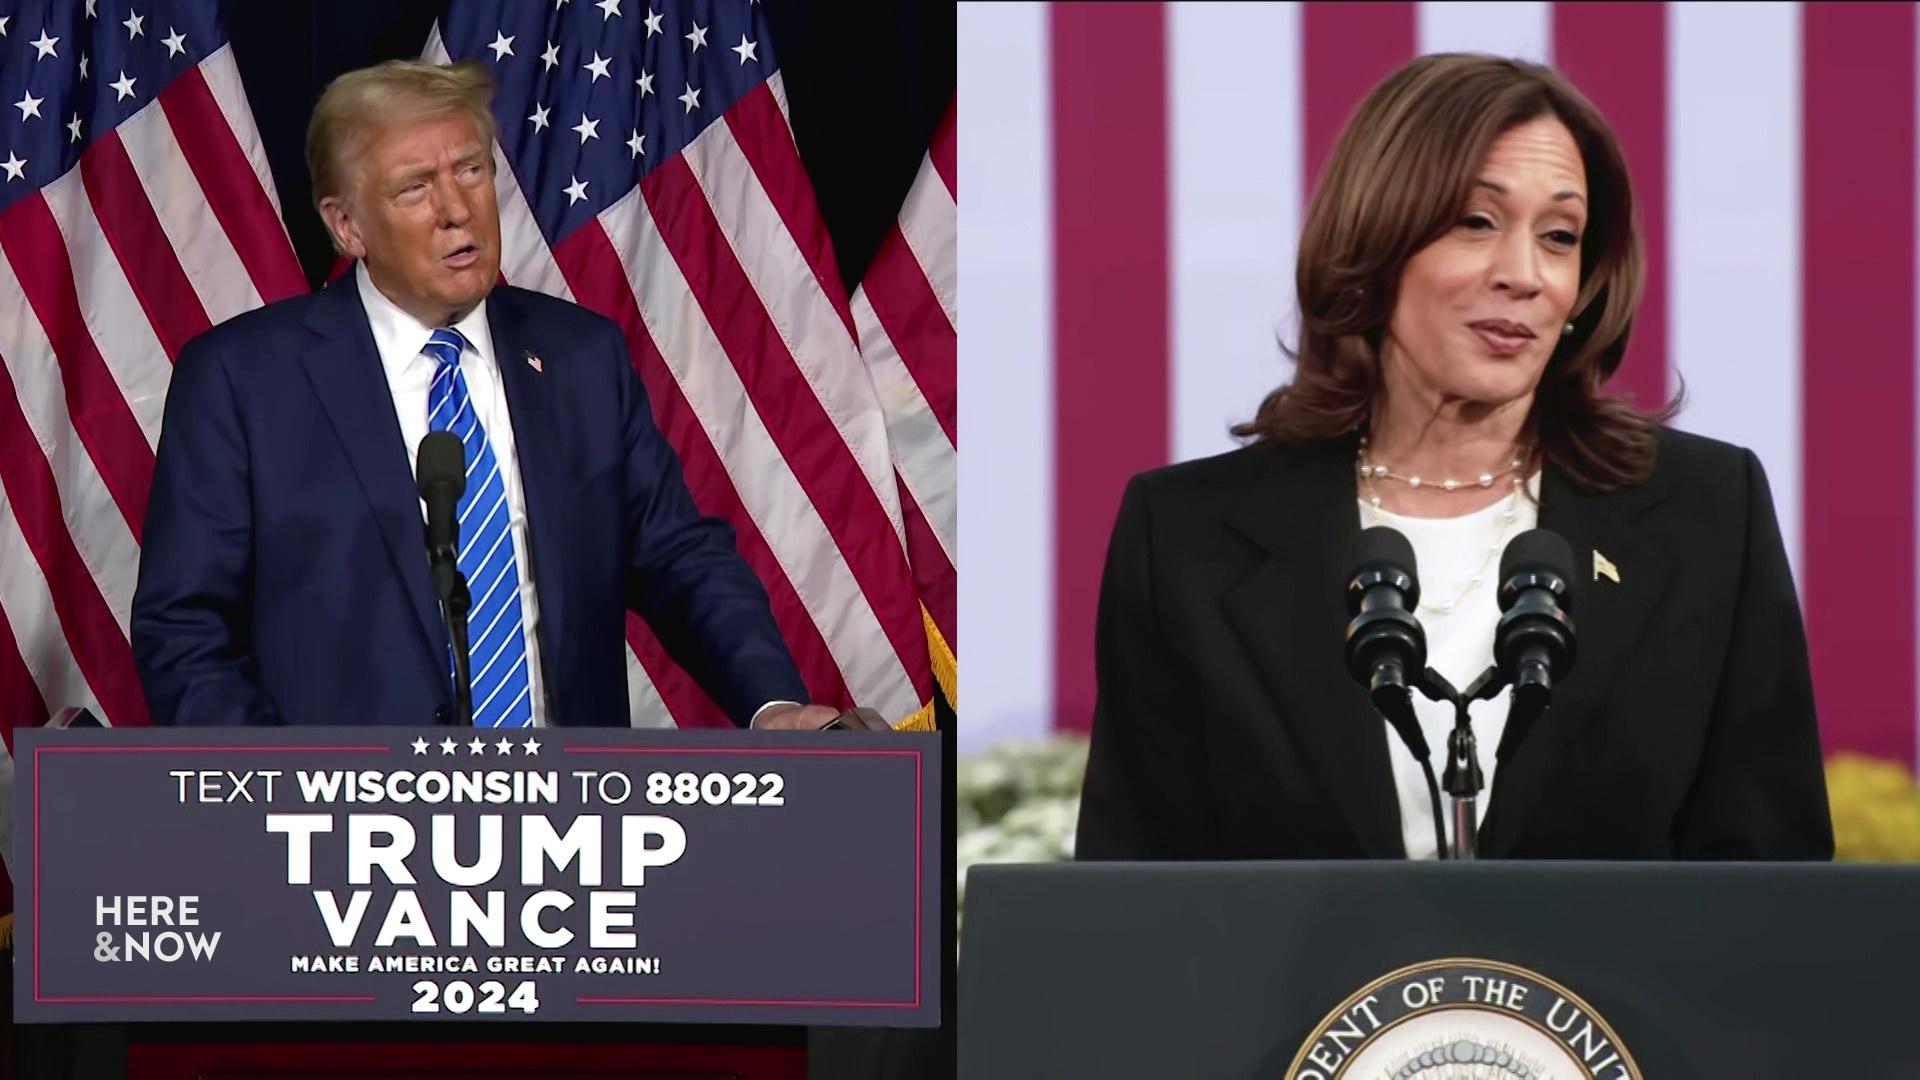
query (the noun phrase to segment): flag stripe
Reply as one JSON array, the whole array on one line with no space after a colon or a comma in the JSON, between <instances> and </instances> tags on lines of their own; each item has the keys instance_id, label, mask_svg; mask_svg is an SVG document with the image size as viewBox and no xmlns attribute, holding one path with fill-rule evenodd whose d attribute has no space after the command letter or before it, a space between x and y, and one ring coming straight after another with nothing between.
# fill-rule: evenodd
<instances>
[{"instance_id":1,"label":"flag stripe","mask_svg":"<svg viewBox=\"0 0 1920 1080\"><path fill-rule=\"evenodd\" d=\"M1669 168L1671 359L1676 389L1684 382L1688 400L1675 425L1753 448L1767 468L1778 519L1798 583L1806 582L1802 538L1802 460L1800 288L1801 153L1799 13L1794 5L1681 4L1670 7Z\"/></svg>"},{"instance_id":2,"label":"flag stripe","mask_svg":"<svg viewBox=\"0 0 1920 1080\"><path fill-rule=\"evenodd\" d=\"M80 160L80 171L93 215L147 319L157 336L168 360L175 359L188 341L212 325L145 193L118 133L110 132L96 139ZM109 307L116 318L126 318L126 312Z\"/></svg>"},{"instance_id":3,"label":"flag stripe","mask_svg":"<svg viewBox=\"0 0 1920 1080\"><path fill-rule=\"evenodd\" d=\"M957 94L955 101L951 103L935 131L929 150L929 156L948 193L949 198L957 202Z\"/></svg>"},{"instance_id":4,"label":"flag stripe","mask_svg":"<svg viewBox=\"0 0 1920 1080\"><path fill-rule=\"evenodd\" d=\"M86 446L137 541L140 536L153 468L153 455L147 439L118 390L82 318L70 257L46 201L37 192L0 214L0 246L56 357L73 426Z\"/></svg>"},{"instance_id":5,"label":"flag stripe","mask_svg":"<svg viewBox=\"0 0 1920 1080\"><path fill-rule=\"evenodd\" d=\"M157 444L171 364L151 322L139 316L140 303L108 239L93 212L80 170L73 170L41 190L73 268L77 314L85 333L93 342L116 391L142 434L146 454Z\"/></svg>"},{"instance_id":6,"label":"flag stripe","mask_svg":"<svg viewBox=\"0 0 1920 1080\"><path fill-rule=\"evenodd\" d=\"M628 613L626 636L631 653L637 658L663 700L667 702L674 725L681 728L708 729L726 729L734 726L730 718L683 669L673 662L656 636L639 615Z\"/></svg>"},{"instance_id":7,"label":"flag stripe","mask_svg":"<svg viewBox=\"0 0 1920 1080\"><path fill-rule=\"evenodd\" d=\"M276 226L284 220L273 180L268 156L247 102L244 83L238 71L231 45L226 44L208 56L195 69L204 79L208 95L220 114L221 121L250 168L273 213Z\"/></svg>"},{"instance_id":8,"label":"flag stripe","mask_svg":"<svg viewBox=\"0 0 1920 1080\"><path fill-rule=\"evenodd\" d=\"M834 702L846 700L846 686L826 641L754 517L745 508L733 480L702 425L699 407L690 402L647 328L629 279L628 262L612 245L608 232L596 226L582 229L561 245L582 303L616 321L627 341L630 357L646 389L657 424L681 458L683 474L701 512L724 518L733 526L739 551L767 589L775 618L815 701ZM668 696L664 687L659 690L677 718L683 696ZM658 661L644 664L650 677L663 668Z\"/></svg>"},{"instance_id":9,"label":"flag stripe","mask_svg":"<svg viewBox=\"0 0 1920 1080\"><path fill-rule=\"evenodd\" d=\"M1002 739L1039 737L1051 727L1054 651L1053 562L1054 419L1052 365L1052 150L1047 7L1032 2L961 6L956 16L958 99L968 101L969 135L955 138L955 165L970 178L964 242L956 252L960 289L975 314L958 340L960 399L991 405L991 437L973 439L966 459L957 462L958 488L967 493L971 526L960 538L960 563L986 575L957 596L957 623L966 627L970 653L961 691L969 712L955 733L961 753L977 752ZM986 412L977 404L970 414L978 431Z\"/></svg>"},{"instance_id":10,"label":"flag stripe","mask_svg":"<svg viewBox=\"0 0 1920 1080\"><path fill-rule=\"evenodd\" d=\"M946 563L951 565L956 555L957 519L957 493L954 489L955 449L912 376L908 373L886 330L878 322L864 287L855 294L854 309L863 345L863 355L886 417L896 467L903 490L903 504L910 499L931 524Z\"/></svg>"},{"instance_id":11,"label":"flag stripe","mask_svg":"<svg viewBox=\"0 0 1920 1080\"><path fill-rule=\"evenodd\" d=\"M1605 116L1620 141L1632 177L1636 216L1645 242L1647 284L1636 314L1625 360L1608 382L1608 391L1625 396L1642 408L1656 408L1667 400L1667 144L1666 15L1662 4L1641 2L1616 3L1556 3L1553 8L1553 47L1556 66L1570 77Z\"/></svg>"},{"instance_id":12,"label":"flag stripe","mask_svg":"<svg viewBox=\"0 0 1920 1080\"><path fill-rule=\"evenodd\" d=\"M899 227L895 225L882 244L881 251L862 282L861 291L900 362L951 446L957 446L957 405L951 378L942 374L956 369L956 333Z\"/></svg>"},{"instance_id":13,"label":"flag stripe","mask_svg":"<svg viewBox=\"0 0 1920 1080\"><path fill-rule=\"evenodd\" d=\"M198 68L189 68L172 81L156 99L198 184L207 194L207 203L245 265L259 295L268 302L309 291L274 203L262 187Z\"/></svg>"},{"instance_id":14,"label":"flag stripe","mask_svg":"<svg viewBox=\"0 0 1920 1080\"><path fill-rule=\"evenodd\" d=\"M1551 4L1526 0L1486 0L1435 2L1424 0L1417 5L1418 53L1477 52L1544 63L1551 61Z\"/></svg>"},{"instance_id":15,"label":"flag stripe","mask_svg":"<svg viewBox=\"0 0 1920 1080\"><path fill-rule=\"evenodd\" d=\"M688 165L679 158L658 168L639 184L652 219L752 402L772 440L815 507L909 676L926 671L923 630L898 585L912 580L899 539L899 526L886 514L860 466L797 366L726 241ZM925 692L926 680L915 678L914 689ZM859 694L860 680L851 677L848 684Z\"/></svg>"},{"instance_id":16,"label":"flag stripe","mask_svg":"<svg viewBox=\"0 0 1920 1080\"><path fill-rule=\"evenodd\" d=\"M262 300L234 245L208 205L206 193L199 186L163 110L145 108L113 130L119 140L159 224L212 324L260 306Z\"/></svg>"},{"instance_id":17,"label":"flag stripe","mask_svg":"<svg viewBox=\"0 0 1920 1080\"><path fill-rule=\"evenodd\" d=\"M62 520L59 496L48 462L30 437L4 357L0 357L0 484L5 487L11 512L49 587L59 625L86 680L115 723L148 724L146 705L134 671L126 636L103 601Z\"/></svg>"},{"instance_id":18,"label":"flag stripe","mask_svg":"<svg viewBox=\"0 0 1920 1080\"><path fill-rule=\"evenodd\" d=\"M1301 68L1303 79L1304 156L1306 191L1310 198L1337 137L1353 111L1376 86L1415 55L1416 19L1413 3L1393 1L1376 3L1308 3L1304 5Z\"/></svg>"},{"instance_id":19,"label":"flag stripe","mask_svg":"<svg viewBox=\"0 0 1920 1080\"><path fill-rule=\"evenodd\" d=\"M905 488L903 479L902 490L909 548L913 556L916 590L950 649L959 649L955 601L957 574L955 568L948 560L945 547L930 526L918 503Z\"/></svg>"},{"instance_id":20,"label":"flag stripe","mask_svg":"<svg viewBox=\"0 0 1920 1080\"><path fill-rule=\"evenodd\" d=\"M727 112L724 125L714 125L697 143L724 129L731 131L731 139L750 166L785 227L782 233L798 246L812 272L800 285L818 284L840 318L850 339L854 332L847 291L839 272L825 222L815 207L810 186L786 117L775 94L783 79L778 73L743 97ZM711 171L700 167L694 154L695 171L710 177Z\"/></svg>"},{"instance_id":21,"label":"flag stripe","mask_svg":"<svg viewBox=\"0 0 1920 1080\"><path fill-rule=\"evenodd\" d=\"M1083 730L1090 726L1094 700L1092 640L1101 566L1119 495L1130 475L1167 461L1169 364L1168 204L1165 11L1157 7L1088 5L1051 9L1054 195L1056 389L1055 710L1061 726Z\"/></svg>"},{"instance_id":22,"label":"flag stripe","mask_svg":"<svg viewBox=\"0 0 1920 1080\"><path fill-rule=\"evenodd\" d=\"M1913 5L1834 4L1804 8L1804 251L1809 269L1803 284L1806 613L1826 745L1914 760L1915 641L1915 296L1915 9Z\"/></svg>"},{"instance_id":23,"label":"flag stripe","mask_svg":"<svg viewBox=\"0 0 1920 1080\"><path fill-rule=\"evenodd\" d=\"M953 196L938 180L926 161L910 189L895 226L911 253L919 273L932 291L946 320L948 333L957 332L958 318L955 256L958 240L957 206ZM863 285L872 279L874 268L870 267ZM950 383L952 369L944 368Z\"/></svg>"},{"instance_id":24,"label":"flag stripe","mask_svg":"<svg viewBox=\"0 0 1920 1080\"><path fill-rule=\"evenodd\" d=\"M0 738L4 739L5 750L10 757L13 751L15 728L44 725L50 715L40 691L27 667L13 632L9 614L0 606L0 717L6 717L7 723L0 723ZM7 545L9 538L4 534L14 532L0 522L0 546ZM0 490L0 501L5 500L4 492ZM5 579L4 571L0 571L0 581ZM7 515L0 509L0 520Z\"/></svg>"}]
</instances>

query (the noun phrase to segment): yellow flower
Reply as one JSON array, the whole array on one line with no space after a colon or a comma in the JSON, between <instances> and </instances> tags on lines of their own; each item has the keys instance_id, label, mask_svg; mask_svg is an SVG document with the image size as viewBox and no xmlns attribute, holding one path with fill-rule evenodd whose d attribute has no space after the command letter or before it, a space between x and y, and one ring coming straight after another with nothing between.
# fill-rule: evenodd
<instances>
[{"instance_id":1,"label":"yellow flower","mask_svg":"<svg viewBox=\"0 0 1920 1080\"><path fill-rule=\"evenodd\" d=\"M1827 760L1826 776L1838 861L1920 861L1920 792L1913 775L1900 763L1843 752Z\"/></svg>"}]
</instances>

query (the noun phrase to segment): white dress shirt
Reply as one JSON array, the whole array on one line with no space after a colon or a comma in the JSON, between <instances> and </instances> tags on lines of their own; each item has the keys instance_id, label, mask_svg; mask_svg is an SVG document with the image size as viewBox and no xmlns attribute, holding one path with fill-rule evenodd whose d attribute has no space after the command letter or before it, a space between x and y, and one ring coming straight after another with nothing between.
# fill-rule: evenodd
<instances>
[{"instance_id":1,"label":"white dress shirt","mask_svg":"<svg viewBox=\"0 0 1920 1080\"><path fill-rule=\"evenodd\" d=\"M1429 665L1461 692L1493 662L1493 638L1500 614L1497 602L1499 555L1488 550L1537 525L1538 473L1528 481L1528 494L1514 500L1515 520L1503 522L1501 514L1511 504L1507 498L1479 511L1455 518L1415 518L1360 506L1362 527L1378 522L1404 533L1414 548L1421 596L1417 615L1426 633ZM1412 859L1437 858L1430 797L1422 767L1389 724L1386 734L1407 856ZM1494 756L1508 716L1508 696L1504 693L1468 706L1485 785L1476 804L1476 821L1483 821L1490 803L1496 763ZM1445 766L1447 739L1454 725L1453 706L1413 693L1415 713L1430 749L1430 761L1438 779ZM1443 824L1450 842L1453 834L1449 799L1441 789ZM1459 601L1450 613L1439 606L1457 597ZM1476 574L1482 578L1478 587L1469 584Z\"/></svg>"},{"instance_id":2,"label":"white dress shirt","mask_svg":"<svg viewBox=\"0 0 1920 1080\"><path fill-rule=\"evenodd\" d=\"M515 448L515 437L487 318L487 305L483 302L451 326L467 340L458 361L476 414L493 450L504 485L509 515L508 524L518 575L533 727L550 726L538 642L539 606L528 554L528 525ZM422 352L435 327L427 326L397 306L374 286L363 262L356 264L355 277L389 386L407 453L409 472L416 468L419 442L428 434L429 390L438 364ZM789 702L768 702L755 712L750 728L768 707ZM424 499L420 510L425 521Z\"/></svg>"},{"instance_id":3,"label":"white dress shirt","mask_svg":"<svg viewBox=\"0 0 1920 1080\"><path fill-rule=\"evenodd\" d=\"M477 417L493 450L505 489L509 530L518 578L533 727L548 726L547 705L537 635L539 608L528 555L527 522L512 425L493 349L485 302L451 326L467 340L458 361ZM411 472L417 463L418 445L428 432L429 391L438 364L422 352L434 330L398 307L374 286L363 262L355 268L356 281L393 399ZM420 510L425 521L424 499Z\"/></svg>"}]
</instances>

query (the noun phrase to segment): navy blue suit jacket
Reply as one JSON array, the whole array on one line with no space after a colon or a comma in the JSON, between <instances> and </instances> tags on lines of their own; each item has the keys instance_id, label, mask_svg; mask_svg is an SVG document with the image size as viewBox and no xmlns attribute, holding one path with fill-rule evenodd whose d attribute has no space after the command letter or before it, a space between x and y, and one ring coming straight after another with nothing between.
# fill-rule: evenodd
<instances>
[{"instance_id":1,"label":"navy blue suit jacket","mask_svg":"<svg viewBox=\"0 0 1920 1080\"><path fill-rule=\"evenodd\" d=\"M326 289L243 314L194 339L179 356L166 406L130 624L135 658L156 724L424 724L451 720L444 626L431 582L422 513L388 384L352 274ZM485 300L525 494L530 569L540 603L539 646L551 724L627 725L624 616L635 610L730 718L742 726L768 700L807 701L806 690L773 620L764 588L736 552L730 526L699 514L613 323L574 304L503 285Z\"/></svg>"}]
</instances>

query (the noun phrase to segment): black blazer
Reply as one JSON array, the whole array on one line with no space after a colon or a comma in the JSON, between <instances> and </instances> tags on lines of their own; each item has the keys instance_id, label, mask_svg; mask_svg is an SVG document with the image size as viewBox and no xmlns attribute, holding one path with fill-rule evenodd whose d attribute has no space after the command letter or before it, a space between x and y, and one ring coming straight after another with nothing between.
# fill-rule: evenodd
<instances>
[{"instance_id":1,"label":"black blazer","mask_svg":"<svg viewBox=\"0 0 1920 1080\"><path fill-rule=\"evenodd\" d=\"M1098 696L1076 844L1079 859L1395 858L1405 856L1384 725L1343 665L1344 580L1358 535L1354 437L1299 448L1265 444L1137 475L1128 486L1111 540L1099 604L1096 650ZM1524 744L1496 771L1480 842L1487 857L1622 859L1830 859L1833 847L1804 630L1766 479L1752 452L1703 437L1662 429L1654 478L1644 485L1611 493L1582 491L1549 464L1542 479L1540 526L1563 534L1576 554L1572 615L1579 640L1578 660ZM1618 584L1593 573L1594 551L1617 567Z\"/></svg>"}]
</instances>

